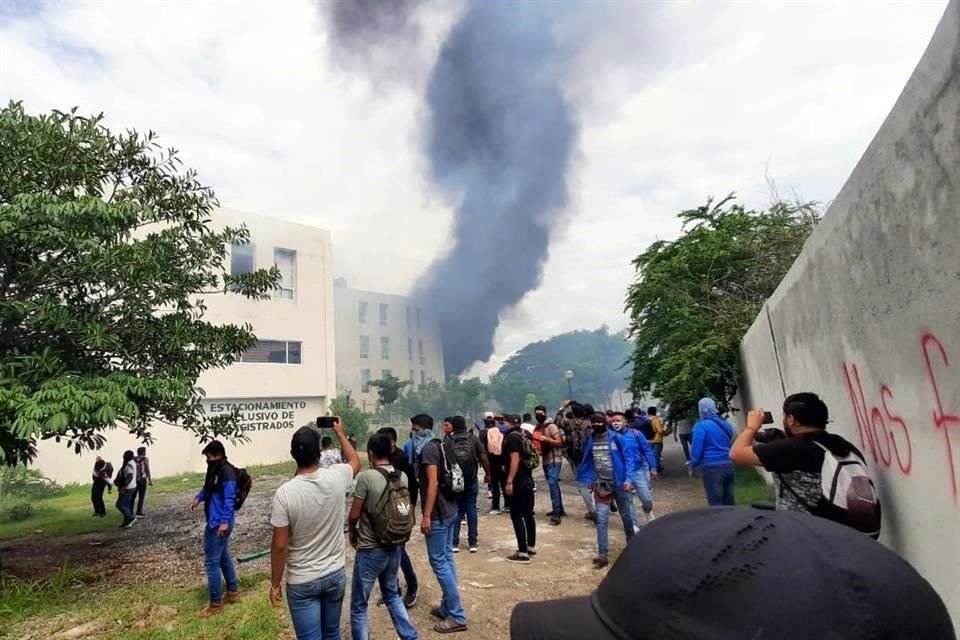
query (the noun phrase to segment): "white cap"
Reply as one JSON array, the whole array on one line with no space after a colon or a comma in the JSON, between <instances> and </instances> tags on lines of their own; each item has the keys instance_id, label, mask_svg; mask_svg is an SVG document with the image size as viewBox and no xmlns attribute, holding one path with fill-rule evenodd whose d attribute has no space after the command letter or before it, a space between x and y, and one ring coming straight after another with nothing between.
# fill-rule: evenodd
<instances>
[{"instance_id":1,"label":"white cap","mask_svg":"<svg viewBox=\"0 0 960 640\"><path fill-rule=\"evenodd\" d=\"M488 411L484 413L484 418L493 418L495 417L493 412Z\"/></svg>"}]
</instances>

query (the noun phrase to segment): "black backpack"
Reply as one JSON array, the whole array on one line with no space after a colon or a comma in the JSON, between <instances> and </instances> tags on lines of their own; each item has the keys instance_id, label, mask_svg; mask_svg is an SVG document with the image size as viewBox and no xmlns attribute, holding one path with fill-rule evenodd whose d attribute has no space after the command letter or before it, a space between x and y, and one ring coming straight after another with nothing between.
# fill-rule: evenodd
<instances>
[{"instance_id":1,"label":"black backpack","mask_svg":"<svg viewBox=\"0 0 960 640\"><path fill-rule=\"evenodd\" d=\"M404 544L409 541L414 525L414 512L409 488L402 481L402 472L396 469L391 472L379 467L374 469L383 476L386 482L386 486L380 498L375 505L365 504L375 536L380 545L391 546Z\"/></svg>"},{"instance_id":2,"label":"black backpack","mask_svg":"<svg viewBox=\"0 0 960 640\"><path fill-rule=\"evenodd\" d=\"M252 478L245 468L241 468L233 467L235 473L236 485L236 492L234 510L240 510L252 489L253 483Z\"/></svg>"},{"instance_id":3,"label":"black backpack","mask_svg":"<svg viewBox=\"0 0 960 640\"><path fill-rule=\"evenodd\" d=\"M465 434L460 433L452 435L452 446L453 452L462 472L466 482L474 482L477 478L479 461L476 452L476 448L474 440L475 436L469 433Z\"/></svg>"},{"instance_id":4,"label":"black backpack","mask_svg":"<svg viewBox=\"0 0 960 640\"><path fill-rule=\"evenodd\" d=\"M114 485L119 489L123 489L131 480L125 472L126 463L121 463L120 467L116 474L113 481Z\"/></svg>"}]
</instances>

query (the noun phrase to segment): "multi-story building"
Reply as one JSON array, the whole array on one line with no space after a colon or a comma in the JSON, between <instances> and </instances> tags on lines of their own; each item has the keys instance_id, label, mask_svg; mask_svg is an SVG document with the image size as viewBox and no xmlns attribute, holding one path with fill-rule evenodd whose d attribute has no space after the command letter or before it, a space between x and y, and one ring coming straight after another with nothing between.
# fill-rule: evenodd
<instances>
[{"instance_id":1,"label":"multi-story building","mask_svg":"<svg viewBox=\"0 0 960 640\"><path fill-rule=\"evenodd\" d=\"M434 319L429 312L407 297L347 288L346 280L339 279L335 282L334 293L336 344L336 379L338 396L349 395L355 404L366 411L374 411L378 402L377 390L369 385L370 381L381 379L389 374L411 383L412 388L416 389L431 380L441 382L445 379L442 346Z\"/></svg>"},{"instance_id":2,"label":"multi-story building","mask_svg":"<svg viewBox=\"0 0 960 640\"><path fill-rule=\"evenodd\" d=\"M229 264L232 274L277 266L282 274L282 284L270 300L256 301L230 293L206 297L207 320L216 323L251 324L258 338L257 345L242 354L238 362L225 369L210 370L201 375L197 385L207 393L204 403L208 416L238 410L248 443L227 446L230 459L240 465L278 462L289 458L290 437L294 430L325 413L336 391L331 233L325 230L221 208L213 217L214 227L246 225L250 231L250 244L231 246ZM156 442L148 449L154 474L167 475L206 468L199 446L190 433L174 426L156 423L151 430ZM43 440L35 465L47 476L59 482L88 482L95 454L86 452L79 456L61 444ZM134 449L140 444L120 427L108 433L107 443L99 454L118 465L124 449Z\"/></svg>"}]
</instances>

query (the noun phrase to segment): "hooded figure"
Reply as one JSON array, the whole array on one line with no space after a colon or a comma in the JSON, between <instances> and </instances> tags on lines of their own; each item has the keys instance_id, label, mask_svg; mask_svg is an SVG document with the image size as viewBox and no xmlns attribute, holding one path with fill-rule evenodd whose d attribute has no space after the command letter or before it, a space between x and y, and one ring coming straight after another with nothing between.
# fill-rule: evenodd
<instances>
[{"instance_id":1,"label":"hooded figure","mask_svg":"<svg viewBox=\"0 0 960 640\"><path fill-rule=\"evenodd\" d=\"M731 424L720 416L715 402L712 398L706 397L699 401L698 408L700 419L693 427L693 443L689 462L691 469L702 469L704 486L708 504L712 506L735 505L734 493L735 481L734 467L728 455L736 433Z\"/></svg>"}]
</instances>

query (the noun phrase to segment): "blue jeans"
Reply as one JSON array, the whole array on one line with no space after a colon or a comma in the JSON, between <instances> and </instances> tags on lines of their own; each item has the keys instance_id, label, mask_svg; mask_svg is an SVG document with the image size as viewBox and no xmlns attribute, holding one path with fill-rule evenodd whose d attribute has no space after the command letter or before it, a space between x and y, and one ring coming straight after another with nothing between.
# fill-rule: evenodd
<instances>
[{"instance_id":1,"label":"blue jeans","mask_svg":"<svg viewBox=\"0 0 960 640\"><path fill-rule=\"evenodd\" d=\"M124 524L128 523L134 519L133 507L136 493L136 489L131 489L127 490L118 490L118 495L116 503L116 507L122 514Z\"/></svg>"},{"instance_id":2,"label":"blue jeans","mask_svg":"<svg viewBox=\"0 0 960 640\"><path fill-rule=\"evenodd\" d=\"M287 598L291 619L297 640L340 640L340 626L341 612L345 591L346 581L344 568L340 568L333 572L310 582L292 585L287 584Z\"/></svg>"},{"instance_id":3,"label":"blue jeans","mask_svg":"<svg viewBox=\"0 0 960 640\"><path fill-rule=\"evenodd\" d=\"M596 506L590 483L582 483L578 482L578 490L583 500L588 513L596 514Z\"/></svg>"},{"instance_id":4,"label":"blue jeans","mask_svg":"<svg viewBox=\"0 0 960 640\"><path fill-rule=\"evenodd\" d=\"M446 618L451 618L459 624L467 624L466 613L461 602L457 584L457 575L452 548L454 531L457 521L457 515L455 514L444 520L432 520L430 533L425 536L428 558L432 569L442 591L442 598L439 608L442 615Z\"/></svg>"},{"instance_id":5,"label":"blue jeans","mask_svg":"<svg viewBox=\"0 0 960 640\"><path fill-rule=\"evenodd\" d=\"M559 483L562 463L553 463L544 466L544 474L548 487L551 503L552 511L555 515L563 512L562 496Z\"/></svg>"},{"instance_id":6,"label":"blue jeans","mask_svg":"<svg viewBox=\"0 0 960 640\"><path fill-rule=\"evenodd\" d=\"M205 527L203 546L204 552L204 562L207 575L211 603L219 604L223 602L222 582L221 577L226 581L228 591L236 592L240 589L229 549L229 540L233 530L233 524L230 529L223 537L217 535L217 529L212 529L208 526Z\"/></svg>"},{"instance_id":7,"label":"blue jeans","mask_svg":"<svg viewBox=\"0 0 960 640\"><path fill-rule=\"evenodd\" d=\"M735 505L735 471L730 465L725 467L702 467L702 480L707 500L709 506Z\"/></svg>"},{"instance_id":8,"label":"blue jeans","mask_svg":"<svg viewBox=\"0 0 960 640\"><path fill-rule=\"evenodd\" d=\"M661 461L662 459L663 447L663 443L662 442L658 443L653 443L650 445L655 455L658 473L663 469Z\"/></svg>"},{"instance_id":9,"label":"blue jeans","mask_svg":"<svg viewBox=\"0 0 960 640\"><path fill-rule=\"evenodd\" d=\"M418 635L409 618L398 589L398 578L401 550L400 546L391 548L361 549L357 551L354 565L350 606L350 615L353 640L368 640L367 614L369 597L375 583L379 582L381 593L395 629L401 640L418 640Z\"/></svg>"},{"instance_id":10,"label":"blue jeans","mask_svg":"<svg viewBox=\"0 0 960 640\"><path fill-rule=\"evenodd\" d=\"M598 555L603 556L608 555L609 548L608 537L608 528L610 513L610 499L603 500L596 498L596 523L598 546ZM631 504L632 500L631 495L621 488L613 492L612 498L616 501L620 517L622 521L627 543L634 537L634 525Z\"/></svg>"},{"instance_id":11,"label":"blue jeans","mask_svg":"<svg viewBox=\"0 0 960 640\"><path fill-rule=\"evenodd\" d=\"M454 529L453 538L453 547L459 546L460 538L460 530L465 517L468 529L468 543L471 548L478 544L478 521L477 502L479 490L479 482L475 480L474 482L466 484L464 490L457 498L458 511L456 524Z\"/></svg>"},{"instance_id":12,"label":"blue jeans","mask_svg":"<svg viewBox=\"0 0 960 640\"><path fill-rule=\"evenodd\" d=\"M636 471L631 481L634 488L634 493L639 499L644 513L648 514L652 512L653 508L653 498L650 486L650 470L645 468ZM635 524L639 526L639 520L635 503L631 498L631 507L632 511L631 515Z\"/></svg>"}]
</instances>

